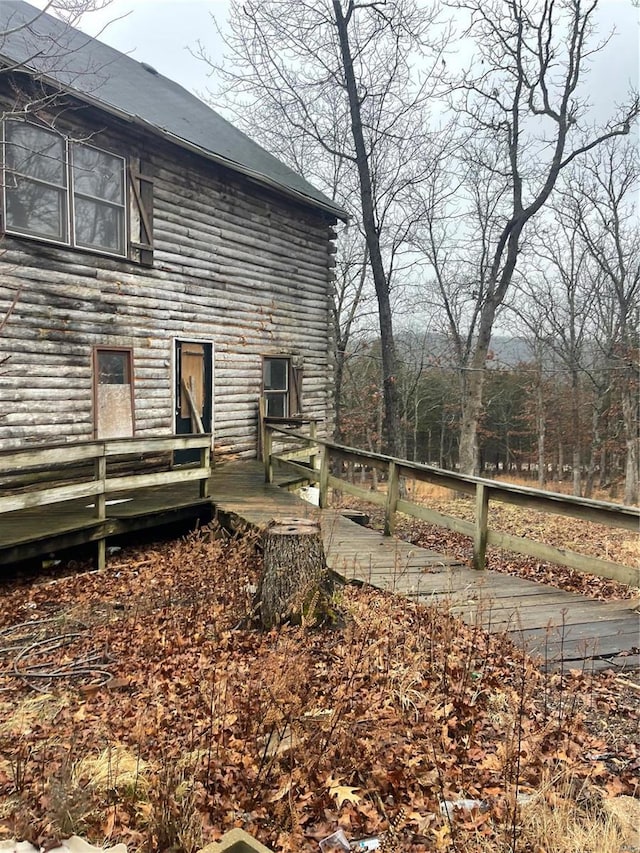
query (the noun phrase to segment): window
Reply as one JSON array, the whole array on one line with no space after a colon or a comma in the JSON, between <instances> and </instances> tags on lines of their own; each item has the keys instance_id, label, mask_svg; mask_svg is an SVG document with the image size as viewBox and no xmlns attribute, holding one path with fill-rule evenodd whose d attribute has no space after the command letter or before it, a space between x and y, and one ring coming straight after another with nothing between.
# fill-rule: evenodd
<instances>
[{"instance_id":1,"label":"window","mask_svg":"<svg viewBox=\"0 0 640 853\"><path fill-rule=\"evenodd\" d=\"M279 358L265 357L263 361L263 392L265 399L265 416L270 417L289 417L289 358Z\"/></svg>"},{"instance_id":2,"label":"window","mask_svg":"<svg viewBox=\"0 0 640 853\"><path fill-rule=\"evenodd\" d=\"M125 224L125 159L89 145L73 142L48 129L25 122L9 120L4 123L5 228L8 232L37 237L64 244L122 256L126 255Z\"/></svg>"},{"instance_id":3,"label":"window","mask_svg":"<svg viewBox=\"0 0 640 853\"><path fill-rule=\"evenodd\" d=\"M114 350L98 349L96 352L98 372L98 380L99 384L110 385L129 385L131 381L130 355L130 351L126 350Z\"/></svg>"},{"instance_id":4,"label":"window","mask_svg":"<svg viewBox=\"0 0 640 853\"><path fill-rule=\"evenodd\" d=\"M96 348L94 356L95 433L97 438L132 437L134 430L133 388L132 377L132 354L130 349L116 349Z\"/></svg>"},{"instance_id":5,"label":"window","mask_svg":"<svg viewBox=\"0 0 640 853\"><path fill-rule=\"evenodd\" d=\"M302 416L302 393L303 361L302 356L264 356L263 361L263 388L262 392L265 400L265 413L266 417L287 418Z\"/></svg>"}]
</instances>

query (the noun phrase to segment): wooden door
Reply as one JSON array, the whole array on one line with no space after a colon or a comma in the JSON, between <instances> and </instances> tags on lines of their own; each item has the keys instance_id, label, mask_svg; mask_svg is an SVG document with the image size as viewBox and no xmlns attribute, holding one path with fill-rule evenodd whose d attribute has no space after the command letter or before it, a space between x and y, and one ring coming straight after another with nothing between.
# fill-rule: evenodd
<instances>
[{"instance_id":1,"label":"wooden door","mask_svg":"<svg viewBox=\"0 0 640 853\"><path fill-rule=\"evenodd\" d=\"M198 419L194 415L184 385L188 387L204 432L212 432L212 345L207 343L184 341L176 341L175 358L175 433L180 434L191 434L199 431ZM195 460L198 453L189 451L176 454L176 461L182 462Z\"/></svg>"}]
</instances>

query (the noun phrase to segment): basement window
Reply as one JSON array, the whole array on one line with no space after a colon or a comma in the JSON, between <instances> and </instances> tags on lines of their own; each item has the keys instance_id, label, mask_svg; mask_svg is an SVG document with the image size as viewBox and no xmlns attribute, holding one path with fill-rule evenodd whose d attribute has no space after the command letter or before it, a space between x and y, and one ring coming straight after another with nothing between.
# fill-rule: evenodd
<instances>
[{"instance_id":1,"label":"basement window","mask_svg":"<svg viewBox=\"0 0 640 853\"><path fill-rule=\"evenodd\" d=\"M72 141L49 129L25 121L7 120L4 124L4 214L5 230L9 233L29 236L67 245L120 256L126 255L126 208L125 159L87 144Z\"/></svg>"}]
</instances>

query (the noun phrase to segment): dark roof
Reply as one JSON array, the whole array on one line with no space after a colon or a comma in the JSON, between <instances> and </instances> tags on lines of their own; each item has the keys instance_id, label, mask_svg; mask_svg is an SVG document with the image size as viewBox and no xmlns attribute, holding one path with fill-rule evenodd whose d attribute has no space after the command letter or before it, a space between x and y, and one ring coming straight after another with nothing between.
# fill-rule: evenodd
<instances>
[{"instance_id":1,"label":"dark roof","mask_svg":"<svg viewBox=\"0 0 640 853\"><path fill-rule=\"evenodd\" d=\"M11 67L19 66L37 74L46 82L54 84L83 100L130 121L143 125L152 132L276 190L341 218L346 218L345 212L330 199L236 128L198 98L145 63L139 62L20 0L0 0L0 61Z\"/></svg>"}]
</instances>

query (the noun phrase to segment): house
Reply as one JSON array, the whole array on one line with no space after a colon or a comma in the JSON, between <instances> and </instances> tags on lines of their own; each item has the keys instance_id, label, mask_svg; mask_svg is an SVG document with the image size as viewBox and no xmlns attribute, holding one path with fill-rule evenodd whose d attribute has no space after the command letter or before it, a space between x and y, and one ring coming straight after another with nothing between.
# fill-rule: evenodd
<instances>
[{"instance_id":1,"label":"house","mask_svg":"<svg viewBox=\"0 0 640 853\"><path fill-rule=\"evenodd\" d=\"M0 2L0 96L2 100L2 235L0 239L0 448L15 448L26 444L194 432L199 419L205 432L212 432L216 455L254 456L256 452L258 399L263 395L270 416L303 414L327 422L331 393L329 302L333 276L335 223L346 216L334 203L191 94L144 63L140 63L19 0Z\"/></svg>"}]
</instances>

